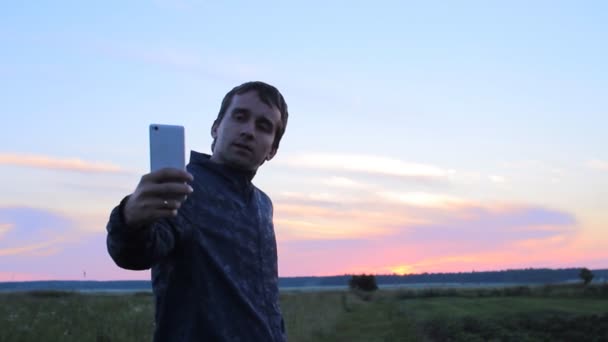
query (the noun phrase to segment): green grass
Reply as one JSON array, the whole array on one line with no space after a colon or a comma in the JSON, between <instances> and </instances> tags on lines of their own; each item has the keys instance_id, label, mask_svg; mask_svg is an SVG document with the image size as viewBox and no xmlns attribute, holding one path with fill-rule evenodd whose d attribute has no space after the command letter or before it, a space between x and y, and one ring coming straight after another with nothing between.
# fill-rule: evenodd
<instances>
[{"instance_id":1,"label":"green grass","mask_svg":"<svg viewBox=\"0 0 608 342\"><path fill-rule=\"evenodd\" d=\"M290 341L312 341L313 337L326 334L334 330L336 324L344 312L342 304L342 293L337 291L307 292L291 291L281 294L281 304L284 318Z\"/></svg>"},{"instance_id":2,"label":"green grass","mask_svg":"<svg viewBox=\"0 0 608 342\"><path fill-rule=\"evenodd\" d=\"M413 319L418 338L440 341L446 340L457 341L587 341L608 341L608 294L605 286L592 290L574 286L563 286L550 289L544 288L513 288L506 291L470 290L456 291L446 291L450 296L442 295L441 291L431 296L413 296L397 292L393 296L401 299L395 302L399 312L406 316L410 325Z\"/></svg>"},{"instance_id":3,"label":"green grass","mask_svg":"<svg viewBox=\"0 0 608 342\"><path fill-rule=\"evenodd\" d=\"M424 290L381 290L368 297L348 291L307 292L291 291L281 293L281 303L290 342L307 341L321 342L338 341L485 341L608 340L608 293L606 286L593 289L570 287L496 289ZM153 329L153 297L149 294L84 294L48 291L27 293L0 293L0 341L151 341Z\"/></svg>"},{"instance_id":4,"label":"green grass","mask_svg":"<svg viewBox=\"0 0 608 342\"><path fill-rule=\"evenodd\" d=\"M77 294L66 292L49 292L37 293L0 294L0 341L38 341L42 340L51 341L151 341L153 325L153 309L150 296L134 295L97 295Z\"/></svg>"},{"instance_id":5,"label":"green grass","mask_svg":"<svg viewBox=\"0 0 608 342\"><path fill-rule=\"evenodd\" d=\"M554 298L532 297L500 298L475 298L444 297L440 298L428 298L405 300L398 304L402 312L415 312L417 318L423 320L440 314L458 318L469 316L474 316L482 318L496 318L527 313L545 313L549 312L559 314L595 314L608 312L608 299L584 298Z\"/></svg>"}]
</instances>

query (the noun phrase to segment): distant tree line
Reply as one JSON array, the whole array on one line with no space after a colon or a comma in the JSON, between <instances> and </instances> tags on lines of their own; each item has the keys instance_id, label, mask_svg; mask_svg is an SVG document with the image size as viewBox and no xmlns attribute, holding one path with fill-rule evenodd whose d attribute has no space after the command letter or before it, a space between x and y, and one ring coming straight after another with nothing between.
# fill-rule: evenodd
<instances>
[{"instance_id":1,"label":"distant tree line","mask_svg":"<svg viewBox=\"0 0 608 342\"><path fill-rule=\"evenodd\" d=\"M500 283L531 284L545 284L560 283L566 281L582 281L587 284L592 281L603 282L608 282L608 269L592 270L580 268L556 269L530 269L492 271L448 273L430 273L399 275L374 275L378 286L387 285L427 283ZM33 281L31 282L0 282L0 290L30 290L55 289L60 290L83 289L151 290L151 281ZM278 286L285 287L294 287L347 286L353 274L322 277L280 277Z\"/></svg>"},{"instance_id":2,"label":"distant tree line","mask_svg":"<svg viewBox=\"0 0 608 342\"><path fill-rule=\"evenodd\" d=\"M530 268L526 269L516 269L512 270L469 272L447 273L428 273L401 275L375 275L376 283L380 285L412 284L421 283L508 283L531 284L545 284L558 283L566 281L577 281L581 279L581 268L553 269L537 269ZM296 286L344 286L348 284L353 274L348 275L321 277L288 277L279 279L279 285L283 287ZM600 281L608 281L608 269L601 270L593 270L594 279Z\"/></svg>"}]
</instances>

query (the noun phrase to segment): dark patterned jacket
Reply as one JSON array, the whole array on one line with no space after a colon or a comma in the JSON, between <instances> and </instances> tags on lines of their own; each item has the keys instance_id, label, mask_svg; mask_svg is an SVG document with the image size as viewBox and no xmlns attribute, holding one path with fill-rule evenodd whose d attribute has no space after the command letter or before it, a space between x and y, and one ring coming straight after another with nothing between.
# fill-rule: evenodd
<instances>
[{"instance_id":1,"label":"dark patterned jacket","mask_svg":"<svg viewBox=\"0 0 608 342\"><path fill-rule=\"evenodd\" d=\"M192 184L194 191L183 204L177 217L157 221L148 229L132 230L125 226L122 211L126 198L111 212L107 228L107 246L109 254L118 266L132 270L150 269L155 300L155 322L154 341L257 341L266 342L286 340L284 324L279 304L276 240L272 221L273 207L270 198L251 183L254 173L234 169L210 161L209 155L192 151L187 169L194 177Z\"/></svg>"}]
</instances>

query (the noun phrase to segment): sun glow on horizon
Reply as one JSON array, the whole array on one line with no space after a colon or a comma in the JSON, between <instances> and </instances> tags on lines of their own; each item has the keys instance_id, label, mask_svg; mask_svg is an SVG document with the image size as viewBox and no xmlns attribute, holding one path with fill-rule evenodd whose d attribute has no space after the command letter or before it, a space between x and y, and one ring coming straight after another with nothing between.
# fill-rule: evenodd
<instances>
[{"instance_id":1,"label":"sun glow on horizon","mask_svg":"<svg viewBox=\"0 0 608 342\"><path fill-rule=\"evenodd\" d=\"M411 274L415 274L419 272L412 266L408 265L397 265L399 266L395 266L389 267L389 268L392 274L403 275Z\"/></svg>"}]
</instances>

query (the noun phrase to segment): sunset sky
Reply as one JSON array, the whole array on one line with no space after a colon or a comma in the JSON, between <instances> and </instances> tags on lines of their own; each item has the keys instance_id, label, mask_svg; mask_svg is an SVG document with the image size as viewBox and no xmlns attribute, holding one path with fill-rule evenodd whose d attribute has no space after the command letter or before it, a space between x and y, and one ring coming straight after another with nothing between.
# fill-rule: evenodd
<instances>
[{"instance_id":1,"label":"sunset sky","mask_svg":"<svg viewBox=\"0 0 608 342\"><path fill-rule=\"evenodd\" d=\"M72 280L149 279L150 271L123 271L110 260L105 247L105 227L110 210L136 186L141 176L149 171L148 126L151 122L185 125L187 150L210 153L210 128L225 92L244 81L263 80L281 89L290 108L289 124L276 159L262 166L253 182L274 201L280 276L331 275L358 272L391 273L441 272L544 267L608 267L608 1L430 1L426 2L378 1L275 1L231 2L150 0L85 2L19 1L0 5L0 190L0 281L61 279Z\"/></svg>"}]
</instances>

